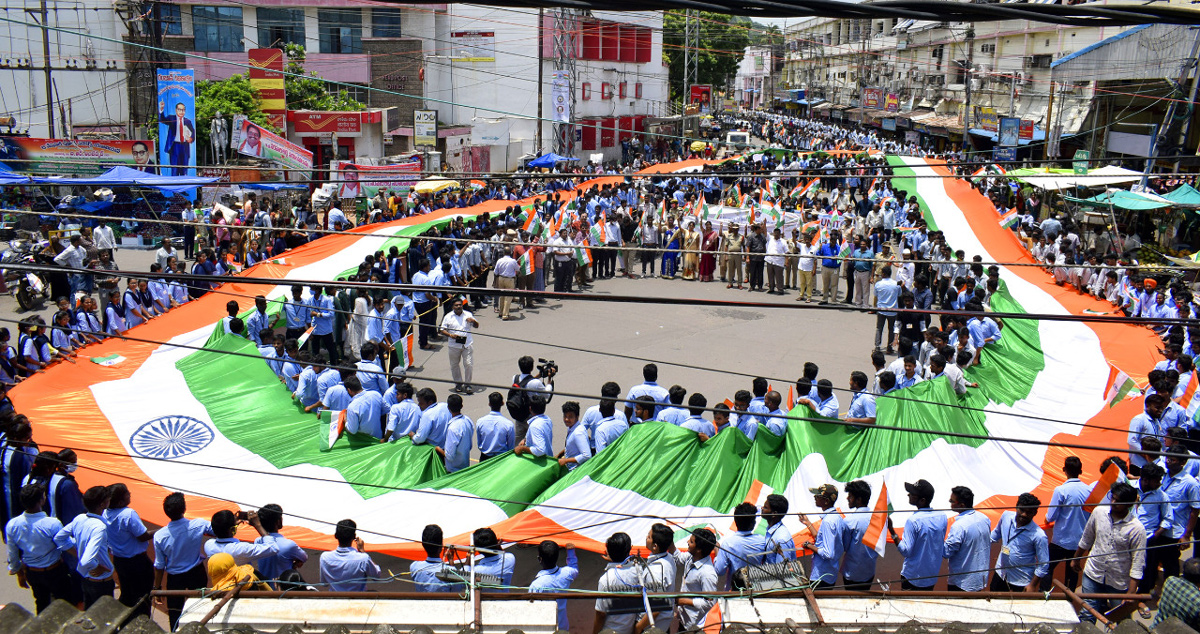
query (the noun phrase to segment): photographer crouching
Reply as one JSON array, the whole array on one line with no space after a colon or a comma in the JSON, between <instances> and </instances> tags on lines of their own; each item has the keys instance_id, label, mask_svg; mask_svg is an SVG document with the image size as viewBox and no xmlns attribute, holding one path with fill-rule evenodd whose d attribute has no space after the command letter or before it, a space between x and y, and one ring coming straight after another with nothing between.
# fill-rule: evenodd
<instances>
[{"instance_id":1,"label":"photographer crouching","mask_svg":"<svg viewBox=\"0 0 1200 634\"><path fill-rule=\"evenodd\" d=\"M506 401L508 412L513 419L515 430L515 437L518 441L526 436L528 429L528 421L531 415L529 394L534 391L545 393L545 402L549 403L552 398L553 388L553 379L559 368L553 360L538 359L538 365L535 372L534 358L527 355L518 359L519 374L514 375Z\"/></svg>"}]
</instances>

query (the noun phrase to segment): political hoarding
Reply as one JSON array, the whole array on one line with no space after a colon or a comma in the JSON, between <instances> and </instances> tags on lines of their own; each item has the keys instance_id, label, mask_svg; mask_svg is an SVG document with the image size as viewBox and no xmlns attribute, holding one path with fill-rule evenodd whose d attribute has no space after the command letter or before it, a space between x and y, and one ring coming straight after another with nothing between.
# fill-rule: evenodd
<instances>
[{"instance_id":1,"label":"political hoarding","mask_svg":"<svg viewBox=\"0 0 1200 634\"><path fill-rule=\"evenodd\" d=\"M176 176L195 176L196 157L195 98L195 86L194 71L190 69L158 69L157 74L157 95L159 118L159 163L162 174Z\"/></svg>"},{"instance_id":2,"label":"political hoarding","mask_svg":"<svg viewBox=\"0 0 1200 634\"><path fill-rule=\"evenodd\" d=\"M1005 117L999 118L998 145L1002 147L1013 147L1018 145L1019 133L1021 120L1019 118Z\"/></svg>"},{"instance_id":3,"label":"political hoarding","mask_svg":"<svg viewBox=\"0 0 1200 634\"><path fill-rule=\"evenodd\" d=\"M155 143L151 140L107 140L49 139L0 136L0 163L16 172L85 176L100 174L114 166L123 165L154 174L158 174L158 167L154 158Z\"/></svg>"},{"instance_id":4,"label":"political hoarding","mask_svg":"<svg viewBox=\"0 0 1200 634\"><path fill-rule=\"evenodd\" d=\"M312 152L252 122L245 115L236 115L233 122L232 147L237 153L245 156L270 160L290 169L307 171L313 169L313 156Z\"/></svg>"},{"instance_id":5,"label":"political hoarding","mask_svg":"<svg viewBox=\"0 0 1200 634\"><path fill-rule=\"evenodd\" d=\"M419 161L398 164L377 166L371 165L358 165L348 161L337 161L336 166L340 179L339 198L374 197L381 189L406 193L420 178L421 165Z\"/></svg>"}]
</instances>

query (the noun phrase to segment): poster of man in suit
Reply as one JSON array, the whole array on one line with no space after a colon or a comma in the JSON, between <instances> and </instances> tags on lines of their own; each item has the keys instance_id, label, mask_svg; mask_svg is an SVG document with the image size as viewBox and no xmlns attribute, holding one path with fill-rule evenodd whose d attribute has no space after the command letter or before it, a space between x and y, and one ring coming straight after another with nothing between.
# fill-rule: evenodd
<instances>
[{"instance_id":1,"label":"poster of man in suit","mask_svg":"<svg viewBox=\"0 0 1200 634\"><path fill-rule=\"evenodd\" d=\"M194 74L192 70L160 69L157 74L160 163L161 173L176 176L195 176L196 157L195 96Z\"/></svg>"}]
</instances>

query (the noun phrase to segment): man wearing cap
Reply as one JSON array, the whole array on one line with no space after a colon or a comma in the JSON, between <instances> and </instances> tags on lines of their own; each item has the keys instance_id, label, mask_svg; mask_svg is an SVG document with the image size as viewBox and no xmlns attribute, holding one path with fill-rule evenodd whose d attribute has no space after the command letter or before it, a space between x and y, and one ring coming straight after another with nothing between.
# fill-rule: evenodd
<instances>
[{"instance_id":1,"label":"man wearing cap","mask_svg":"<svg viewBox=\"0 0 1200 634\"><path fill-rule=\"evenodd\" d=\"M810 577L815 583L815 589L825 589L834 587L837 583L840 561L843 553L845 524L844 519L833 507L839 492L833 484L824 484L809 490L814 495L814 503L823 513L818 529L803 513L799 513L799 519L806 527L810 535L815 535L815 539L810 539L800 545L813 552Z\"/></svg>"},{"instance_id":2,"label":"man wearing cap","mask_svg":"<svg viewBox=\"0 0 1200 634\"><path fill-rule=\"evenodd\" d=\"M896 532L889 516L887 528L900 553L905 559L901 570L902 590L931 590L937 581L940 570L947 527L946 515L929 508L935 492L933 485L921 478L918 482L905 484L909 504L917 509L906 521L902 540Z\"/></svg>"},{"instance_id":3,"label":"man wearing cap","mask_svg":"<svg viewBox=\"0 0 1200 634\"><path fill-rule=\"evenodd\" d=\"M1015 511L1007 511L1002 514L998 524L991 534L991 540L1002 544L989 589L995 592L1032 592L1037 590L1040 580L1049 574L1049 558L1048 541L1045 532L1033 522L1041 501L1031 493L1023 493L1018 498Z\"/></svg>"},{"instance_id":4,"label":"man wearing cap","mask_svg":"<svg viewBox=\"0 0 1200 634\"><path fill-rule=\"evenodd\" d=\"M508 246L504 248L502 257L496 263L494 268L495 288L503 290L509 290L514 289L518 266L518 262L513 256ZM502 320L509 321L512 297L508 295L500 295L499 300L499 312Z\"/></svg>"}]
</instances>

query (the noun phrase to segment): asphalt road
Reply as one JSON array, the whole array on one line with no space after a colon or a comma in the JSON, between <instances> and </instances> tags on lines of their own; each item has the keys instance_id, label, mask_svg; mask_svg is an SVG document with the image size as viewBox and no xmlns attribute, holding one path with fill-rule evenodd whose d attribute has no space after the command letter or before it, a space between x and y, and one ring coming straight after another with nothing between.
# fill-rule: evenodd
<instances>
[{"instance_id":1,"label":"asphalt road","mask_svg":"<svg viewBox=\"0 0 1200 634\"><path fill-rule=\"evenodd\" d=\"M665 386L677 384L706 395L712 404L731 397L736 390L750 388L751 378L732 373L771 376L786 395L786 383L798 377L806 360L819 364L821 375L840 387L847 386L851 370L869 370L874 317L855 311L832 309L794 301L794 292L784 297L726 289L724 284L647 278L635 279L599 280L587 294L598 297L629 296L767 302L781 307L688 306L612 301L601 302L552 300L515 313L514 319L504 322L488 307L476 315L481 325L475 338L475 385L508 386L516 369L516 359L524 354L555 360L560 368L555 387L558 392L597 396L602 382L616 380L624 392L641 381L642 358L659 363L659 383ZM433 351L418 350L410 376L416 387L431 387L444 399L447 384L422 381L429 378L449 379L448 354L441 345ZM581 553L582 573L573 587L594 589L604 562L597 555ZM154 251L119 249L116 260L120 269L147 271ZM536 574L537 564L532 548L516 547L518 562L514 583L525 584ZM14 602L32 608L29 591L18 588L12 576L0 579L0 603ZM590 633L592 606L586 601L573 601L570 610L573 631ZM487 391L466 397L466 413L475 419L487 412ZM30 313L21 313L11 295L0 295L0 319L21 319ZM310 582L319 579L318 554L314 552L301 572ZM380 556L381 567L395 574L407 570L407 561ZM881 562L880 577L895 578L900 558L892 556ZM412 590L410 583L397 581L380 586L380 590ZM555 428L555 449L561 448L566 429L560 425ZM568 397L587 408L596 400ZM49 321L53 307L36 310ZM616 357L610 352L637 358Z\"/></svg>"}]
</instances>

